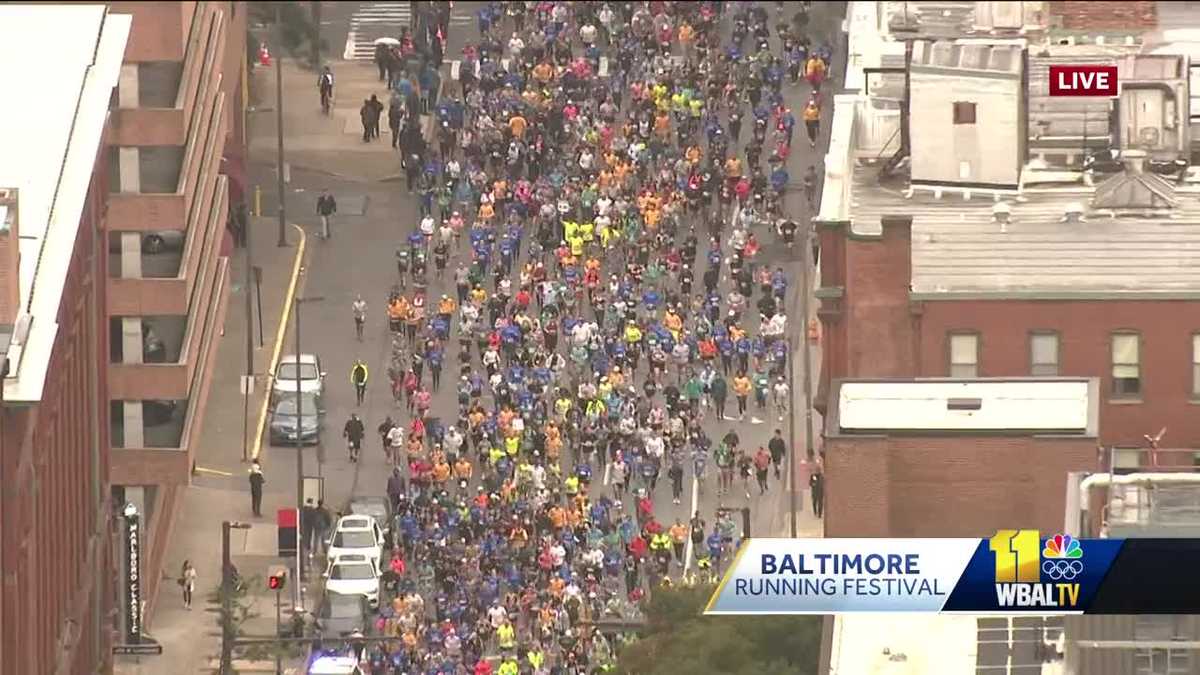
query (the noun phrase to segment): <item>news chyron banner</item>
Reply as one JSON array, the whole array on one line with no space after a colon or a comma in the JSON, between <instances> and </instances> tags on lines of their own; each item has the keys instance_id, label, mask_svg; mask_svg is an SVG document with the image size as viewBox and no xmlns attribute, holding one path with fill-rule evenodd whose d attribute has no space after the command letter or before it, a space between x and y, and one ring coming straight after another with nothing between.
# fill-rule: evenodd
<instances>
[{"instance_id":1,"label":"news chyron banner","mask_svg":"<svg viewBox=\"0 0 1200 675\"><path fill-rule=\"evenodd\" d=\"M1065 534L1042 535L1037 530L1002 530L989 539L750 539L743 542L709 602L705 613L717 615L758 614L816 614L909 612L983 614L1200 614L1200 539L1077 539Z\"/></svg>"}]
</instances>

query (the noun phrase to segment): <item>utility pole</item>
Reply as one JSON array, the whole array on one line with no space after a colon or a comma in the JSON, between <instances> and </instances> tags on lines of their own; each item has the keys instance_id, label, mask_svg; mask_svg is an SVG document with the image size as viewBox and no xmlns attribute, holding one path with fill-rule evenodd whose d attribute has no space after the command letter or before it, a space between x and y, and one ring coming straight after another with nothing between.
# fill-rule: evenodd
<instances>
[{"instance_id":1,"label":"utility pole","mask_svg":"<svg viewBox=\"0 0 1200 675\"><path fill-rule=\"evenodd\" d=\"M301 346L301 332L300 313L301 305L307 302L314 302L324 300L321 296L305 297L295 296L293 300L294 328L294 339L297 373L296 384L297 406L296 471L296 505L297 513L296 580L294 594L295 607L302 608L301 586L305 578L305 548L308 542L304 541L303 533L305 529L303 521L304 486L303 425L303 400L301 390L300 364ZM319 420L320 410L313 410L314 418ZM318 431L318 445L320 440Z\"/></svg>"},{"instance_id":2,"label":"utility pole","mask_svg":"<svg viewBox=\"0 0 1200 675\"><path fill-rule=\"evenodd\" d=\"M805 333L803 344L803 356L804 360L803 383L806 431L806 450L808 462L812 462L815 456L814 447L814 436L812 406L812 380L811 341ZM806 333L810 315L810 268L813 262L810 256L814 235L811 216L807 218L806 227L805 246L802 251L802 301L803 325Z\"/></svg>"},{"instance_id":3,"label":"utility pole","mask_svg":"<svg viewBox=\"0 0 1200 675\"><path fill-rule=\"evenodd\" d=\"M795 460L798 449L796 439L796 407L793 402L789 407L788 421L789 425L789 446L786 450L788 454L788 470L789 478L788 482L790 510L790 536L795 539L798 535L797 492L796 464ZM794 398L795 387L794 346L792 339L788 336L788 368L789 390Z\"/></svg>"},{"instance_id":4,"label":"utility pole","mask_svg":"<svg viewBox=\"0 0 1200 675\"><path fill-rule=\"evenodd\" d=\"M276 75L276 100L277 144L277 178L278 200L278 247L287 247L285 205L285 191L284 168L285 163L284 152L283 105L282 68L282 51L279 51L275 61ZM284 44L281 12L282 2L276 2L275 10L276 33L278 37L279 50Z\"/></svg>"},{"instance_id":5,"label":"utility pole","mask_svg":"<svg viewBox=\"0 0 1200 675\"><path fill-rule=\"evenodd\" d=\"M250 529L250 524L234 521L222 521L222 615L221 619L222 629L222 637L220 667L220 675L228 675L233 673L232 662L232 654L236 636L234 632L232 603L234 591L230 545L230 535L231 529Z\"/></svg>"},{"instance_id":6,"label":"utility pole","mask_svg":"<svg viewBox=\"0 0 1200 675\"><path fill-rule=\"evenodd\" d=\"M242 462L249 462L248 432L249 428L249 404L254 373L253 322L253 310L251 294L251 285L253 281L253 270L252 237L250 232L244 232L245 248L245 265L243 290L245 294L246 332L246 382L243 386L244 403L243 410L243 423Z\"/></svg>"}]
</instances>

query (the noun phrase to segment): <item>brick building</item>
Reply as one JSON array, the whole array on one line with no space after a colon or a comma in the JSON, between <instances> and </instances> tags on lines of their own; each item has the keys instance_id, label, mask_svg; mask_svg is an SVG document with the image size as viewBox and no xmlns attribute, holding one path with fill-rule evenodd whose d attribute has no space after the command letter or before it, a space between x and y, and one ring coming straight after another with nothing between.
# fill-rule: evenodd
<instances>
[{"instance_id":1,"label":"brick building","mask_svg":"<svg viewBox=\"0 0 1200 675\"><path fill-rule=\"evenodd\" d=\"M832 381L842 378L1093 376L1101 380L1101 444L1130 450L1145 446L1144 436L1168 427L1165 442L1173 447L1200 447L1200 418L1193 414L1200 397L1200 322L1192 321L1200 294L1200 184L1192 174L1166 175L1189 150L1188 128L1173 121L1190 103L1182 91L1185 61L1179 57L1126 54L1124 45L1097 58L1116 64L1122 76L1121 98L1064 103L1046 97L1048 66L1074 58L1043 49L1021 56L1012 45L915 41L902 58L901 86L881 94L839 96L818 229L821 249L819 300L824 339L822 380L817 399L826 406ZM911 147L898 146L892 156L881 139L889 128L908 129ZM1018 148L1019 169L1013 173L1012 156L988 149L998 145ZM887 101L897 102L902 115L888 115ZM1084 168L1081 138L1092 151ZM1006 124L984 124L985 118L1007 120ZM906 163L922 178L904 174Z\"/></svg>"},{"instance_id":2,"label":"brick building","mask_svg":"<svg viewBox=\"0 0 1200 675\"><path fill-rule=\"evenodd\" d=\"M825 536L832 537L986 537L1003 528L1033 528L1045 531L1062 530L1065 514L1064 485L1069 472L1091 470L1097 466L1097 438L1098 380L1074 378L1026 379L846 380L835 382L826 422L825 460L826 494Z\"/></svg>"},{"instance_id":3,"label":"brick building","mask_svg":"<svg viewBox=\"0 0 1200 675\"><path fill-rule=\"evenodd\" d=\"M107 288L110 377L107 398L111 428L113 500L118 504L134 503L142 517L147 622L152 615L170 533L182 492L189 484L230 283L228 256L232 242L225 229L233 179L242 175L246 11L243 2L199 2L114 2L111 10L132 15L132 28L112 109L112 131L108 156L110 187L107 235L109 270Z\"/></svg>"},{"instance_id":4,"label":"brick building","mask_svg":"<svg viewBox=\"0 0 1200 675\"><path fill-rule=\"evenodd\" d=\"M0 374L0 572L0 675L35 673L81 675L104 672L111 659L110 592L114 553L110 550L109 440L104 405L107 370L101 366L107 346L104 282L108 263L104 245L105 199L108 191L104 150L109 101L115 89L130 27L129 17L109 14L103 4L68 6L0 6L0 63L7 76L4 105L0 107ZM54 58L28 58L43 49L46 35L56 35Z\"/></svg>"}]
</instances>

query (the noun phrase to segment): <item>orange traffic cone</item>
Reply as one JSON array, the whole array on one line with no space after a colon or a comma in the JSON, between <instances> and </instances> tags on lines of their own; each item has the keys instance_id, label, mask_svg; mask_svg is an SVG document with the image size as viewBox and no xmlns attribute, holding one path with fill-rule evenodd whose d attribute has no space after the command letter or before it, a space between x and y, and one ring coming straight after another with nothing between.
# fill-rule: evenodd
<instances>
[{"instance_id":1,"label":"orange traffic cone","mask_svg":"<svg viewBox=\"0 0 1200 675\"><path fill-rule=\"evenodd\" d=\"M258 57L260 66L269 67L271 64L271 57L266 42L260 44L260 48L258 53Z\"/></svg>"},{"instance_id":2,"label":"orange traffic cone","mask_svg":"<svg viewBox=\"0 0 1200 675\"><path fill-rule=\"evenodd\" d=\"M807 334L808 338L811 343L816 344L820 344L821 331L819 319L813 318L808 321Z\"/></svg>"}]
</instances>

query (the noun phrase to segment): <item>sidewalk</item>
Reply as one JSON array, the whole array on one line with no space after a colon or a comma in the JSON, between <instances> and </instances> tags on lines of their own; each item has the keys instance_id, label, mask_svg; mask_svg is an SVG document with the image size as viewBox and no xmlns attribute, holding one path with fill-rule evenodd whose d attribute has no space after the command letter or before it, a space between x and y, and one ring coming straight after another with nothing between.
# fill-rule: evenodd
<instances>
[{"instance_id":1,"label":"sidewalk","mask_svg":"<svg viewBox=\"0 0 1200 675\"><path fill-rule=\"evenodd\" d=\"M221 524L223 520L249 522L251 529L231 532L231 556L242 577L251 581L251 617L242 627L249 634L267 635L275 631L275 599L264 583L270 569L285 562L277 557L276 510L294 506L295 481L292 467L264 445L260 458L266 478L261 518L252 518L243 446L250 453L269 382L267 378L297 251L295 229L288 227L288 247L279 247L275 171L276 133L274 107L274 70L266 67L252 74L257 100L249 125L248 203L254 265L262 268L261 301L262 342L254 283L247 280L245 249L237 249L231 258L232 283L230 305L212 377L211 394L196 457L197 473L185 495L163 570L145 571L174 579L183 561L188 559L199 572L192 611L184 609L176 584L165 582L153 615L146 618L147 633L163 644L163 656L116 656L115 672L124 675L212 672L212 660L220 655L219 608L208 600L221 583ZM286 59L283 63L285 108L284 125L292 183L288 185L288 220L313 231L312 186L328 179L332 182L361 181L398 172L399 158L392 163L389 137L367 144L361 142L357 102L377 89L372 64L339 63L339 94L344 102L327 118L316 105L314 75ZM240 392L241 378L246 374L246 330L252 331L255 385L248 402ZM238 672L274 672L273 664L243 663ZM261 186L262 216L254 216L254 186ZM284 619L291 612L293 579L284 599ZM247 292L253 305L253 321L248 327L245 306ZM291 353L286 343L280 353Z\"/></svg>"}]
</instances>

